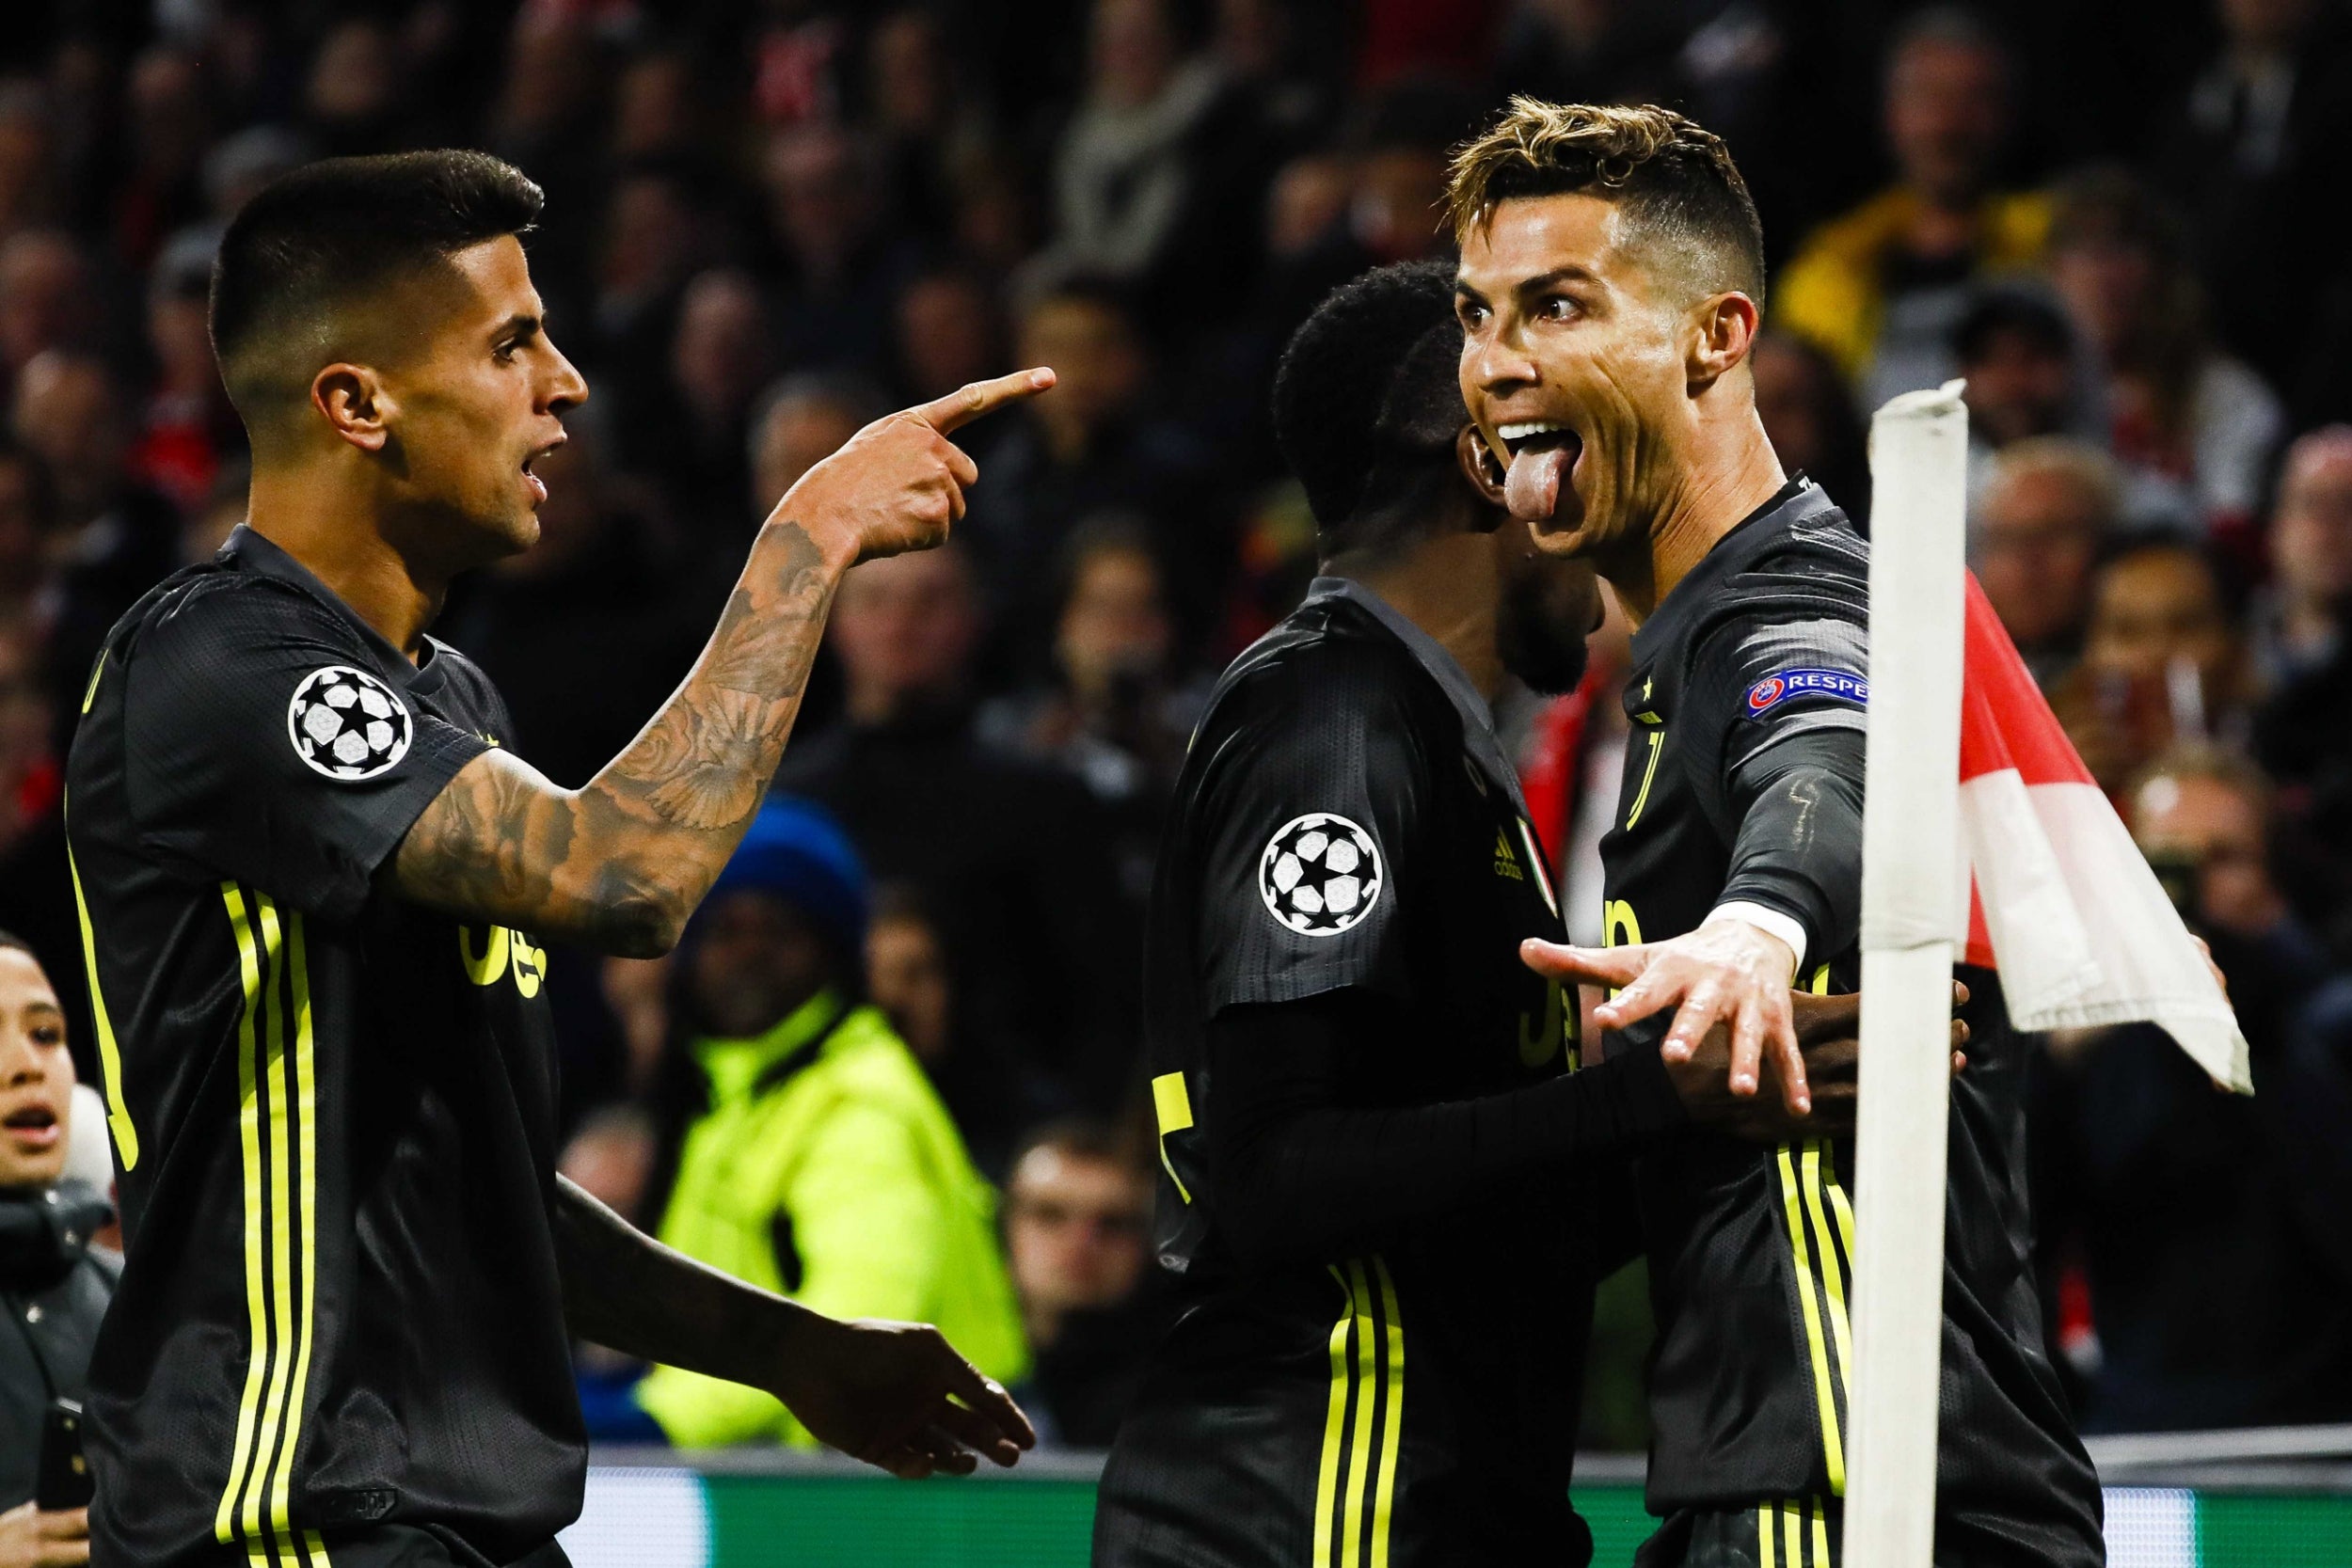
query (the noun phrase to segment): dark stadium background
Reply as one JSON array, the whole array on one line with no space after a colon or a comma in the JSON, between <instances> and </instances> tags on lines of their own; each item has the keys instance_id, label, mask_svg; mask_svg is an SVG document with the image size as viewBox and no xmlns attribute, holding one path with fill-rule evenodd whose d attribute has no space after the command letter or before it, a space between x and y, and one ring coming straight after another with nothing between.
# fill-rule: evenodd
<instances>
[{"instance_id":1,"label":"dark stadium background","mask_svg":"<svg viewBox=\"0 0 2352 1568\"><path fill-rule=\"evenodd\" d=\"M11 0L0 35L0 926L29 936L79 1010L82 965L62 848L58 768L97 639L145 586L217 544L243 511L244 458L202 333L211 247L236 204L274 173L311 157L466 144L513 160L548 192L531 259L556 339L595 388L549 479L540 549L461 586L437 631L481 660L511 700L522 751L562 784L580 784L627 739L692 660L761 515L791 480L870 417L1016 364L1054 363L1059 390L967 433L983 475L951 551L862 570L848 588L779 786L831 806L876 879L871 982L1019 1224L1046 1198L1022 1193L1015 1155L1079 1130L1108 1194L1076 1240L1012 1258L1034 1331L1152 1319L1140 1216L1152 1164L1136 1088L1137 936L1159 812L1207 678L1293 603L1312 569L1311 521L1271 445L1265 394L1285 335L1327 289L1376 262L1444 251L1435 211L1446 150L1510 94L1674 104L1726 136L1760 204L1774 271L1758 391L1780 452L1867 515L1863 420L1884 396L1963 372L1972 379L1971 556L2078 746L2229 971L2256 1061L2303 1086L2292 1104L2214 1097L2164 1044L2134 1030L2051 1041L2032 1130L2047 1303L2090 1433L2352 1424L2352 16L2328 0L2041 0L1924 10L1845 0L1128 0L934 5ZM664 973L556 950L550 985L564 1027L567 1166L651 1226L682 1092ZM1582 692L1503 706L1579 933L1598 938L1592 791L1621 753L1613 629ZM1639 1449L1643 1293L1629 1275L1606 1291L1585 1436L1596 1449ZM2292 1560L2306 1526L2230 1526L2230 1506L2179 1494L2206 1560ZM1132 1363L1095 1345L1035 1398L1098 1418ZM949 1524L908 1554L1019 1552L1026 1525ZM843 1492L782 1512L850 1508L843 1560L893 1560Z\"/></svg>"}]
</instances>

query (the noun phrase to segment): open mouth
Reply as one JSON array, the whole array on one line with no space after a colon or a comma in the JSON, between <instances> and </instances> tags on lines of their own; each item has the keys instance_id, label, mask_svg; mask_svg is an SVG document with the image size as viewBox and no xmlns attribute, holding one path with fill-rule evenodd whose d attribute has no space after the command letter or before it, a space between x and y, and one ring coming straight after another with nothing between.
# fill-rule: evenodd
<instances>
[{"instance_id":1,"label":"open mouth","mask_svg":"<svg viewBox=\"0 0 2352 1568\"><path fill-rule=\"evenodd\" d=\"M21 1107L0 1119L0 1125L9 1136L20 1144L33 1148L44 1148L54 1146L63 1134L63 1124L54 1109L44 1105L29 1105Z\"/></svg>"},{"instance_id":2,"label":"open mouth","mask_svg":"<svg viewBox=\"0 0 2352 1568\"><path fill-rule=\"evenodd\" d=\"M1581 438L1565 423L1547 420L1502 422L1496 432L1511 456L1505 482L1506 499L1513 515L1540 524L1553 517L1562 483L1581 451Z\"/></svg>"},{"instance_id":3,"label":"open mouth","mask_svg":"<svg viewBox=\"0 0 2352 1568\"><path fill-rule=\"evenodd\" d=\"M532 451L521 463L519 469L533 496L534 505L547 501L548 494L546 482L533 471L533 465L564 444L568 437L559 436L553 440Z\"/></svg>"}]
</instances>

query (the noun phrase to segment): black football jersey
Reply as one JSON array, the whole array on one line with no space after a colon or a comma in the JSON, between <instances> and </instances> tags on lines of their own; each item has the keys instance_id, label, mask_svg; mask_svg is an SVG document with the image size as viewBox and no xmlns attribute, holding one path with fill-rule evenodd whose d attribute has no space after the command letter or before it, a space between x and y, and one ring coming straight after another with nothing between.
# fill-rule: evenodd
<instances>
[{"instance_id":1,"label":"black football jersey","mask_svg":"<svg viewBox=\"0 0 2352 1568\"><path fill-rule=\"evenodd\" d=\"M1376 998L1386 1023L1362 1039L1343 1093L1353 1107L1412 1106L1498 1094L1576 1069L1574 999L1521 965L1520 941L1563 933L1553 888L1485 700L1444 649L1360 584L1320 578L1301 608L1228 669L1196 731L1163 842L1147 962L1151 1070L1161 1134L1157 1254L1179 1276L1184 1316L1155 1355L1142 1419L1131 1415L1112 1461L1120 1485L1162 1461L1187 1477L1128 1511L1131 1534L1189 1520L1182 1560L1387 1564L1456 1560L1466 1530L1545 1543L1560 1562L1580 1562L1582 1530L1566 1499L1591 1304L1594 1240L1567 1224L1565 1202L1502 1203L1398 1226L1376 1254L1251 1271L1226 1250L1207 1139L1220 1108L1205 1058L1206 1025L1222 1008L1355 990ZM1117 1560L1162 1560L1148 1541Z\"/></svg>"},{"instance_id":2,"label":"black football jersey","mask_svg":"<svg viewBox=\"0 0 2352 1568\"><path fill-rule=\"evenodd\" d=\"M419 814L468 760L508 738L504 705L474 666L437 641L415 666L282 549L241 527L214 560L167 578L115 626L90 676L70 760L67 814L128 1252L90 1370L88 1448L98 1482L93 1562L167 1564L220 1556L315 1567L339 1530L381 1523L431 1525L499 1562L544 1543L578 1513L585 1467L551 1235L555 1085L544 951L527 931L461 923L386 895L374 877Z\"/></svg>"},{"instance_id":3,"label":"black football jersey","mask_svg":"<svg viewBox=\"0 0 2352 1568\"><path fill-rule=\"evenodd\" d=\"M1760 903L1807 927L1800 978L1814 990L1852 990L1858 981L1858 884L1838 900L1843 925L1817 930L1763 887L1732 880L1731 854L1739 829L1732 781L1742 765L1795 734L1863 727L1867 697L1867 544L1819 487L1799 478L1719 543L1635 632L1624 704L1630 730L1616 816L1602 843L1608 942L1616 946L1686 934L1725 900ZM1649 1384L1654 1433L1647 1489L1651 1512L1747 1509L1779 1500L1842 1497L1853 1246L1851 1140L1810 1139L1772 1148L1695 1130L1639 1159L1638 1182L1658 1333ZM1953 1085L1948 1165L1938 1532L1947 1546L2006 1542L2036 1563L2101 1561L2099 1491L2043 1348L2024 1199L2019 1043L2005 1026L1994 976L1972 972L1970 1069ZM1671 1009L1628 1031L1640 1041L1662 1037Z\"/></svg>"}]
</instances>

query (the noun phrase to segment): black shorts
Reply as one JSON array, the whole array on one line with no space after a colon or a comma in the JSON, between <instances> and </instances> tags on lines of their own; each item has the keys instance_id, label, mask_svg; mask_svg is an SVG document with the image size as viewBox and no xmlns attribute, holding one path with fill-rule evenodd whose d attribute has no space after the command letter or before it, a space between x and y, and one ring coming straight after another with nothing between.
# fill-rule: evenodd
<instances>
[{"instance_id":1,"label":"black shorts","mask_svg":"<svg viewBox=\"0 0 2352 1568\"><path fill-rule=\"evenodd\" d=\"M274 1556L266 1547L229 1547L204 1561L218 1568L570 1568L569 1559L553 1540L502 1563L483 1555L453 1533L430 1527L386 1525L322 1536L309 1535Z\"/></svg>"}]
</instances>

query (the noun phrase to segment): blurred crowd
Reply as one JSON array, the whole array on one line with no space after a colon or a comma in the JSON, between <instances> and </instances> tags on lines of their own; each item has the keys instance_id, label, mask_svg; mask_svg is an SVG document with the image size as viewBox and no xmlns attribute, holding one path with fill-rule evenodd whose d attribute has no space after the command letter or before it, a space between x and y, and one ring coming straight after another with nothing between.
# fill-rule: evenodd
<instances>
[{"instance_id":1,"label":"blurred crowd","mask_svg":"<svg viewBox=\"0 0 2352 1568\"><path fill-rule=\"evenodd\" d=\"M1016 365L1054 365L1056 391L961 435L982 471L954 544L850 574L769 813L675 958L644 964L554 952L569 1174L629 1216L702 1257L841 1312L937 1320L993 1372L1023 1383L1057 1442L1103 1444L1162 1308L1148 1249L1154 1139L1136 1091L1140 928L1162 809L1215 671L1294 604L1314 569L1311 518L1272 446L1265 399L1281 343L1324 292L1374 263L1445 252L1436 209L1447 150L1509 93L1677 105L1729 139L1762 209L1774 272L1755 366L1765 420L1782 458L1867 519L1864 416L1897 391L1967 378L1972 564L2086 758L2230 974L2266 1093L2233 1101L2131 1029L2050 1042L2032 1132L2050 1306L2094 1430L2352 1418L2352 15L2318 0L2065 0L1917 9L1850 0L20 0L0 33L0 927L22 934L56 986L86 1079L92 1066L59 769L100 636L150 583L215 547L244 513L245 458L204 334L208 265L226 218L273 175L313 157L464 143L513 160L548 191L530 254L555 337L595 388L551 458L538 548L461 585L437 628L502 687L524 754L560 784L581 784L630 737L699 651L759 520L800 474L878 414ZM1582 691L1503 709L1580 939L1600 941L1597 853L1622 757L1623 627L1613 616ZM603 1433L698 1443L793 1439L782 1410L582 1354L582 1387ZM1588 1436L1638 1445L1638 1401L1602 1402ZM1600 1343L1622 1373L1641 1337L1604 1321Z\"/></svg>"}]
</instances>

